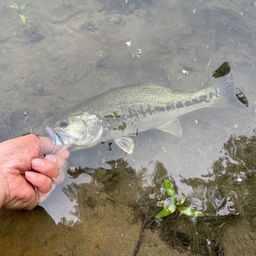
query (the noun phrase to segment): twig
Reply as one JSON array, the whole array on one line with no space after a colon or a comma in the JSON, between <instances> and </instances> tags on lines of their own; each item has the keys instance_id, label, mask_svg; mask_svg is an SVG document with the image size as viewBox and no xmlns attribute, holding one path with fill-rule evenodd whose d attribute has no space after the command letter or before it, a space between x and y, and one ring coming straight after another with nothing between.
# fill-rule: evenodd
<instances>
[{"instance_id":1,"label":"twig","mask_svg":"<svg viewBox=\"0 0 256 256\"><path fill-rule=\"evenodd\" d=\"M144 232L145 227L147 223L147 219L150 206L150 204L147 210L143 225L142 226L138 242L137 243L136 248L135 248L133 256L136 256L141 242Z\"/></svg>"}]
</instances>

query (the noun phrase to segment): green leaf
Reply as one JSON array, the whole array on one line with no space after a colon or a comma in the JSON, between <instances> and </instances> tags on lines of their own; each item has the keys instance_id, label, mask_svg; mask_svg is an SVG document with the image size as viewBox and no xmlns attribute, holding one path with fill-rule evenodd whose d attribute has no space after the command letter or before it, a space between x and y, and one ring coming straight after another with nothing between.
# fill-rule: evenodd
<instances>
[{"instance_id":1,"label":"green leaf","mask_svg":"<svg viewBox=\"0 0 256 256\"><path fill-rule=\"evenodd\" d=\"M25 16L21 14L19 14L21 21L22 19L23 24L25 24L26 20Z\"/></svg>"},{"instance_id":2,"label":"green leaf","mask_svg":"<svg viewBox=\"0 0 256 256\"><path fill-rule=\"evenodd\" d=\"M185 195L183 198L178 201L176 205L178 206L183 204L186 200L187 197Z\"/></svg>"},{"instance_id":3,"label":"green leaf","mask_svg":"<svg viewBox=\"0 0 256 256\"><path fill-rule=\"evenodd\" d=\"M169 205L169 206L163 209L162 211L157 214L156 218L160 221L163 219L161 218L169 215L173 213L174 211L175 213L176 207L175 205Z\"/></svg>"},{"instance_id":4,"label":"green leaf","mask_svg":"<svg viewBox=\"0 0 256 256\"><path fill-rule=\"evenodd\" d=\"M26 3L24 3L20 6L20 10L24 9L26 7Z\"/></svg>"},{"instance_id":5,"label":"green leaf","mask_svg":"<svg viewBox=\"0 0 256 256\"><path fill-rule=\"evenodd\" d=\"M177 208L180 212L189 216L193 216L202 217L204 216L204 214L200 212L187 207L177 207Z\"/></svg>"},{"instance_id":6,"label":"green leaf","mask_svg":"<svg viewBox=\"0 0 256 256\"><path fill-rule=\"evenodd\" d=\"M19 10L19 6L18 5L14 3L14 5L11 5L10 8L13 8L17 10L18 12Z\"/></svg>"},{"instance_id":7,"label":"green leaf","mask_svg":"<svg viewBox=\"0 0 256 256\"><path fill-rule=\"evenodd\" d=\"M169 182L165 179L164 178L164 182L167 189L167 192L174 204L176 205L176 200L175 191L174 189Z\"/></svg>"}]
</instances>

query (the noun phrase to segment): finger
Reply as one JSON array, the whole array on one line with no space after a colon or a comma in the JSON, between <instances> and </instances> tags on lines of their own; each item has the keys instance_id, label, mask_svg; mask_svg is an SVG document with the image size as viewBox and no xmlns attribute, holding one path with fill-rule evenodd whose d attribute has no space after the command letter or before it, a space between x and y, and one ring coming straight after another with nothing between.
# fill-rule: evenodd
<instances>
[{"instance_id":1,"label":"finger","mask_svg":"<svg viewBox=\"0 0 256 256\"><path fill-rule=\"evenodd\" d=\"M54 182L57 186L58 185L64 181L65 177L65 172L67 164L67 161L62 157L58 155L47 155L45 158L46 160L54 162L56 161L56 163L58 166L58 175L55 177L53 177Z\"/></svg>"},{"instance_id":2,"label":"finger","mask_svg":"<svg viewBox=\"0 0 256 256\"><path fill-rule=\"evenodd\" d=\"M32 169L44 175L49 177L51 179L58 176L59 172L59 168L56 163L42 159L36 158L34 159L32 159L31 163Z\"/></svg>"},{"instance_id":3,"label":"finger","mask_svg":"<svg viewBox=\"0 0 256 256\"><path fill-rule=\"evenodd\" d=\"M57 155L64 157L66 160L68 158L70 154L68 150L65 150L63 151Z\"/></svg>"},{"instance_id":4,"label":"finger","mask_svg":"<svg viewBox=\"0 0 256 256\"><path fill-rule=\"evenodd\" d=\"M35 172L31 171L27 171L26 173L25 171L25 177L30 183L36 187L37 187L38 191L44 194L48 193L51 189L54 183L53 184L53 180L46 176L42 174Z\"/></svg>"},{"instance_id":5,"label":"finger","mask_svg":"<svg viewBox=\"0 0 256 256\"><path fill-rule=\"evenodd\" d=\"M59 173L63 172L64 174L67 164L66 160L62 157L57 155L48 155L44 158L46 159L42 159L36 158L31 161L31 165L33 169L51 178L52 179L58 177Z\"/></svg>"},{"instance_id":6,"label":"finger","mask_svg":"<svg viewBox=\"0 0 256 256\"><path fill-rule=\"evenodd\" d=\"M46 163L48 162L46 161L55 162L57 164L58 170L58 174L54 177L52 177L53 180L56 185L58 185L64 181L65 177L65 171L67 164L66 160L62 157L57 155L47 155L45 158Z\"/></svg>"},{"instance_id":7,"label":"finger","mask_svg":"<svg viewBox=\"0 0 256 256\"><path fill-rule=\"evenodd\" d=\"M49 137L39 137L39 138L41 142L42 153L48 153L54 150L54 145Z\"/></svg>"},{"instance_id":8,"label":"finger","mask_svg":"<svg viewBox=\"0 0 256 256\"><path fill-rule=\"evenodd\" d=\"M42 153L48 153L54 150L54 145L51 140L50 138L46 137L39 137L39 138L41 142ZM68 158L69 156L69 151L67 150L65 150L58 154L58 155L63 156L61 157Z\"/></svg>"}]
</instances>

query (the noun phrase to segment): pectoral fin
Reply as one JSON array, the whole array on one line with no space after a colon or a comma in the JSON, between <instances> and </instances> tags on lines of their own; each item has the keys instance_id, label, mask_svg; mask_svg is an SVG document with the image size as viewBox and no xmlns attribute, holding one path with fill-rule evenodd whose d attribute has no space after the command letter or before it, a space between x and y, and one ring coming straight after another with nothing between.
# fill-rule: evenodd
<instances>
[{"instance_id":1,"label":"pectoral fin","mask_svg":"<svg viewBox=\"0 0 256 256\"><path fill-rule=\"evenodd\" d=\"M182 130L179 120L176 118L173 119L167 123L159 127L158 130L162 130L163 131L171 134L175 136L180 137L182 136Z\"/></svg>"},{"instance_id":2,"label":"pectoral fin","mask_svg":"<svg viewBox=\"0 0 256 256\"><path fill-rule=\"evenodd\" d=\"M134 143L134 141L129 137L122 137L114 140L117 145L126 152L126 153L131 154L133 153Z\"/></svg>"}]
</instances>

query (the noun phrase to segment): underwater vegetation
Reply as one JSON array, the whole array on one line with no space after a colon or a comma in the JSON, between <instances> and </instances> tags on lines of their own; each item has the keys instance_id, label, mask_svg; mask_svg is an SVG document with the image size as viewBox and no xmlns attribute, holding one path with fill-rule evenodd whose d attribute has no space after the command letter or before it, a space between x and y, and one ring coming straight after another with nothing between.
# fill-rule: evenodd
<instances>
[{"instance_id":1,"label":"underwater vegetation","mask_svg":"<svg viewBox=\"0 0 256 256\"><path fill-rule=\"evenodd\" d=\"M27 23L26 22L26 17L20 12L26 7L26 3L24 3L20 6L18 6L15 2L14 5L11 5L10 8L16 9L17 12L23 24Z\"/></svg>"}]
</instances>

